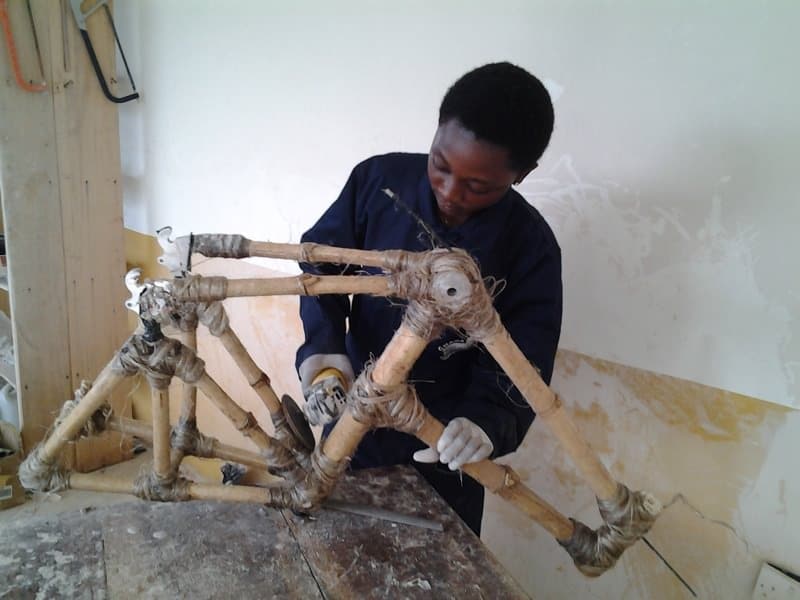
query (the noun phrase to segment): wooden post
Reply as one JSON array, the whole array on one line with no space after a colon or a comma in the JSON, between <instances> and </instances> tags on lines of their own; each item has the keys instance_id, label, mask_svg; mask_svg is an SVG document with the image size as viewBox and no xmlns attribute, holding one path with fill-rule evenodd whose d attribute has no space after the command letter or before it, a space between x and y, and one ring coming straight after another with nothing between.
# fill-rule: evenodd
<instances>
[{"instance_id":1,"label":"wooden post","mask_svg":"<svg viewBox=\"0 0 800 600\"><path fill-rule=\"evenodd\" d=\"M34 1L33 10L48 87L44 93L32 94L18 89L12 81L8 60L0 60L0 155L0 182L9 265L11 317L14 327L18 390L24 447L27 452L42 438L62 403L79 387L81 379L90 379L125 339L127 324L123 307L125 265L117 108L103 96L74 21L65 2ZM87 23L98 58L105 73L114 73L115 41L106 19L99 14ZM79 443L77 468L115 462L120 456L119 443L107 440L92 440ZM27 27L18 29L20 61L26 74L38 71ZM26 23L25 2L11 2L8 9L16 23ZM111 398L112 405L119 410L122 405Z\"/></svg>"}]
</instances>

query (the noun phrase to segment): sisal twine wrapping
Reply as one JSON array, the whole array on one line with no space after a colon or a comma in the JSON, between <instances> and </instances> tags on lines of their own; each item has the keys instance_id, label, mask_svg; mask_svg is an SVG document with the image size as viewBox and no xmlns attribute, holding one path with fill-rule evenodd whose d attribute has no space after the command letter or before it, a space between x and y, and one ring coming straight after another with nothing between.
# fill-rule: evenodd
<instances>
[{"instance_id":1,"label":"sisal twine wrapping","mask_svg":"<svg viewBox=\"0 0 800 600\"><path fill-rule=\"evenodd\" d=\"M135 480L133 492L136 496L149 501L162 501L166 502L185 501L191 498L189 491L191 482L184 478L173 475L166 477L161 477L153 471L142 475Z\"/></svg>"},{"instance_id":2,"label":"sisal twine wrapping","mask_svg":"<svg viewBox=\"0 0 800 600\"><path fill-rule=\"evenodd\" d=\"M406 383L390 386L383 386L376 383L373 378L374 364L370 361L365 366L362 372L356 380L348 396L348 404L353 416L354 420L372 428L385 427L414 435L419 431L423 424L427 411L419 400L414 388Z\"/></svg>"},{"instance_id":3,"label":"sisal twine wrapping","mask_svg":"<svg viewBox=\"0 0 800 600\"><path fill-rule=\"evenodd\" d=\"M266 448L261 451L266 463L267 469L270 474L282 477L291 484L296 484L306 476L306 471L300 467L293 453L288 449L273 439L272 443Z\"/></svg>"},{"instance_id":4,"label":"sisal twine wrapping","mask_svg":"<svg viewBox=\"0 0 800 600\"><path fill-rule=\"evenodd\" d=\"M586 576L597 577L613 566L625 550L648 532L662 508L660 502L648 492L631 492L624 484L619 484L614 498L604 501L598 499L598 505L605 524L595 531L578 521L572 520L574 527L573 536L568 540L560 543L571 556L576 566Z\"/></svg>"},{"instance_id":5,"label":"sisal twine wrapping","mask_svg":"<svg viewBox=\"0 0 800 600\"><path fill-rule=\"evenodd\" d=\"M201 303L196 305L196 314L202 324L206 326L209 331L213 336L218 337L222 335L229 327L229 320L222 302L216 301L209 303Z\"/></svg>"},{"instance_id":6,"label":"sisal twine wrapping","mask_svg":"<svg viewBox=\"0 0 800 600\"><path fill-rule=\"evenodd\" d=\"M165 337L153 343L146 341L142 336L134 335L127 341L116 355L113 367L115 372L124 374L129 376L141 372L146 376L151 386L157 389L167 389L173 376L177 376L185 382L191 384L197 382L205 372L205 365L195 352L177 340Z\"/></svg>"},{"instance_id":7,"label":"sisal twine wrapping","mask_svg":"<svg viewBox=\"0 0 800 600\"><path fill-rule=\"evenodd\" d=\"M68 488L69 474L60 465L57 460L50 462L43 460L41 453L42 444L38 444L19 467L18 476L23 486L28 489L44 492L56 492Z\"/></svg>"},{"instance_id":8,"label":"sisal twine wrapping","mask_svg":"<svg viewBox=\"0 0 800 600\"><path fill-rule=\"evenodd\" d=\"M341 474L345 471L349 463L349 459L337 462L327 457L321 450L321 445L318 445L311 456L311 470L290 488L273 488L269 490L270 498L268 505L278 508L288 508L300 513L307 514L319 508L324 500L329 496Z\"/></svg>"},{"instance_id":9,"label":"sisal twine wrapping","mask_svg":"<svg viewBox=\"0 0 800 600\"><path fill-rule=\"evenodd\" d=\"M175 449L182 451L184 454L204 458L214 458L214 444L216 440L213 438L207 437L198 430L195 419L186 419L182 417L173 429L170 438L170 446Z\"/></svg>"},{"instance_id":10,"label":"sisal twine wrapping","mask_svg":"<svg viewBox=\"0 0 800 600\"><path fill-rule=\"evenodd\" d=\"M174 279L172 283L172 294L175 302L181 302L210 303L225 299L227 295L227 287L228 281L226 277L203 277L195 275Z\"/></svg>"},{"instance_id":11,"label":"sisal twine wrapping","mask_svg":"<svg viewBox=\"0 0 800 600\"><path fill-rule=\"evenodd\" d=\"M192 237L192 245L189 252L195 252L207 257L234 258L244 258L250 256L250 240L241 235L235 234L194 234Z\"/></svg>"},{"instance_id":12,"label":"sisal twine wrapping","mask_svg":"<svg viewBox=\"0 0 800 600\"><path fill-rule=\"evenodd\" d=\"M476 263L465 250L455 249L436 249L412 259L400 259L406 268L393 273L390 279L390 288L397 296L410 299L403 322L416 334L426 339L432 339L439 335L441 325L465 329L475 341L480 341L498 333L503 329L500 319L492 304L492 290L488 290ZM446 283L448 277L452 280L454 276L460 285L455 288Z\"/></svg>"}]
</instances>

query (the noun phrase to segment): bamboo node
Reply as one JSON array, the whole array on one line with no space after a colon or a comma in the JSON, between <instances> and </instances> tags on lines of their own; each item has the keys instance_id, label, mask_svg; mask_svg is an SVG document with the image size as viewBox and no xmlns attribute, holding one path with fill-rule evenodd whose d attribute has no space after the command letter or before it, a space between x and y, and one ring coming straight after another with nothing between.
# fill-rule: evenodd
<instances>
[{"instance_id":1,"label":"bamboo node","mask_svg":"<svg viewBox=\"0 0 800 600\"><path fill-rule=\"evenodd\" d=\"M413 435L417 433L423 425L427 411L419 399L413 387L405 383L392 386L378 385L373 378L374 363L369 361L354 383L348 395L348 405L356 421L372 428L389 427Z\"/></svg>"},{"instance_id":2,"label":"bamboo node","mask_svg":"<svg viewBox=\"0 0 800 600\"><path fill-rule=\"evenodd\" d=\"M537 416L541 418L547 418L551 416L562 407L562 402L558 394L552 393L552 400L548 406L541 410L537 411Z\"/></svg>"}]
</instances>

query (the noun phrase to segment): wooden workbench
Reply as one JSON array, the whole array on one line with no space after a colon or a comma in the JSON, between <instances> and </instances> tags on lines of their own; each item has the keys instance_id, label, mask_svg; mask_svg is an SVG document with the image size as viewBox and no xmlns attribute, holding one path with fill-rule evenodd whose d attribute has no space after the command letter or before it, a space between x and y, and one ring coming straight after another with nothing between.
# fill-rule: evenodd
<instances>
[{"instance_id":1,"label":"wooden workbench","mask_svg":"<svg viewBox=\"0 0 800 600\"><path fill-rule=\"evenodd\" d=\"M312 518L258 506L203 502L153 503L139 501L18 522L0 527L3 551L0 561L0 598L35 597L139 598L146 597L227 598L523 598L527 597L477 538L412 467L394 467L345 475L333 497L349 502L375 506L441 522L443 532L325 509Z\"/></svg>"}]
</instances>

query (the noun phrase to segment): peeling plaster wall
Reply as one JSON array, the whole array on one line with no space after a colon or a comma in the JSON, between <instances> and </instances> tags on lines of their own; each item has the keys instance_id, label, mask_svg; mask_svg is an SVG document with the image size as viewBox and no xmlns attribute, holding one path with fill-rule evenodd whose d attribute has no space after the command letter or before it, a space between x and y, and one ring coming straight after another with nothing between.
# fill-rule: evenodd
<instances>
[{"instance_id":1,"label":"peeling plaster wall","mask_svg":"<svg viewBox=\"0 0 800 600\"><path fill-rule=\"evenodd\" d=\"M789 457L800 456L800 412L728 392L567 351L559 351L553 384L576 423L614 475L632 488L651 490L665 505L682 493L658 519L648 538L703 598L749 599L762 561L770 561L796 572L800 569L800 478ZM679 599L689 597L683 587L646 546L640 543L628 550L616 567L596 580L580 576L563 549L548 535L498 498L488 498L483 539L508 569L537 599L564 598ZM508 461L532 488L562 512L595 527L601 523L591 491L542 422L535 422L520 450Z\"/></svg>"},{"instance_id":2,"label":"peeling plaster wall","mask_svg":"<svg viewBox=\"0 0 800 600\"><path fill-rule=\"evenodd\" d=\"M453 79L475 65L508 58L546 79L556 101L557 126L550 150L520 190L549 218L564 249L565 309L563 348L787 405L800 405L800 295L797 281L784 276L800 269L800 241L792 229L800 220L795 182L796 158L800 153L800 81L794 75L800 5L788 0L756 5L742 0L704 2L546 2L408 1L400 5L365 1L276 3L251 0L226 3L140 0L117 5L119 30L143 99L120 107L126 226L145 233L171 223L179 235L192 231L228 231L274 241L295 241L334 199L353 165L373 153L428 150L440 98ZM271 267L291 271L295 266L275 261Z\"/></svg>"}]
</instances>

